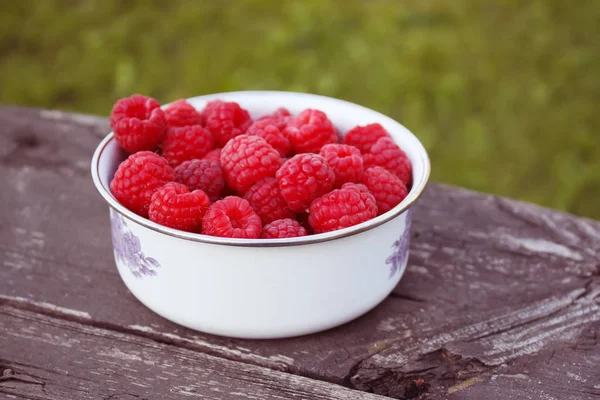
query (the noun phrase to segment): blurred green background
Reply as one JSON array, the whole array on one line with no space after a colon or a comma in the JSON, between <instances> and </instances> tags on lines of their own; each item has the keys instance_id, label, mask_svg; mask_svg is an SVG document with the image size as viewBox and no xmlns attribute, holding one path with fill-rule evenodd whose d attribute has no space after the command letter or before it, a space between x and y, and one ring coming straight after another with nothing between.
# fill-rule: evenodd
<instances>
[{"instance_id":1,"label":"blurred green background","mask_svg":"<svg viewBox=\"0 0 600 400\"><path fill-rule=\"evenodd\" d=\"M136 92L153 96L163 102L206 93L251 89L269 89L311 92L349 100L388 114L416 133L431 153L434 180L522 199L600 220L600 2L591 1L571 3L564 0L431 0L311 1L261 0L149 1L6 1L0 4L0 102L108 115L114 100Z\"/></svg>"}]
</instances>

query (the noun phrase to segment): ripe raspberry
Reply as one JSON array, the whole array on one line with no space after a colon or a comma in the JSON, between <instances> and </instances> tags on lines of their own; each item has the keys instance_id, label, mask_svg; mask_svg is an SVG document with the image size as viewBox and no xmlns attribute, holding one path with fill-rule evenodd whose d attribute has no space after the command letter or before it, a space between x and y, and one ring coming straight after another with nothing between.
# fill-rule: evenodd
<instances>
[{"instance_id":1,"label":"ripe raspberry","mask_svg":"<svg viewBox=\"0 0 600 400\"><path fill-rule=\"evenodd\" d=\"M175 168L174 173L174 177L175 181L184 184L191 190L202 190L209 197L211 201L215 201L219 198L219 194L224 187L225 183L222 169L219 162L206 159L199 160L193 159L182 163Z\"/></svg>"},{"instance_id":2,"label":"ripe raspberry","mask_svg":"<svg viewBox=\"0 0 600 400\"><path fill-rule=\"evenodd\" d=\"M201 124L201 117L199 112L189 103L185 100L177 100L168 106L165 111L168 127L180 127L192 125L197 125Z\"/></svg>"},{"instance_id":3,"label":"ripe raspberry","mask_svg":"<svg viewBox=\"0 0 600 400\"><path fill-rule=\"evenodd\" d=\"M110 185L111 192L122 205L133 212L144 217L148 217L148 210L153 193L167 183L173 181L174 177L174 172L172 168L165 159L155 153L147 151L142 151L131 155L124 161L119 166Z\"/></svg>"},{"instance_id":4,"label":"ripe raspberry","mask_svg":"<svg viewBox=\"0 0 600 400\"><path fill-rule=\"evenodd\" d=\"M312 201L318 197L328 192L332 189L335 179L335 175L333 170L321 155L314 154L299 154L286 161L280 169L276 172L276 177L282 196L286 201L291 210L299 212L306 210Z\"/></svg>"},{"instance_id":5,"label":"ripe raspberry","mask_svg":"<svg viewBox=\"0 0 600 400\"><path fill-rule=\"evenodd\" d=\"M223 237L238 238L259 238L261 233L262 227L260 218L255 212L247 201L239 197L233 196L228 196L210 206L204 217L202 224L202 233L207 235Z\"/></svg>"},{"instance_id":6,"label":"ripe raspberry","mask_svg":"<svg viewBox=\"0 0 600 400\"><path fill-rule=\"evenodd\" d=\"M343 143L357 147L362 153L366 153L370 151L371 147L382 137L390 137L389 133L378 123L374 123L363 126L358 126L348 131L345 136Z\"/></svg>"},{"instance_id":7,"label":"ripe raspberry","mask_svg":"<svg viewBox=\"0 0 600 400\"><path fill-rule=\"evenodd\" d=\"M378 209L378 216L392 209L406 197L408 192L406 186L398 177L382 167L376 166L366 169L362 178L362 182L369 190L373 195L377 203Z\"/></svg>"},{"instance_id":8,"label":"ripe raspberry","mask_svg":"<svg viewBox=\"0 0 600 400\"><path fill-rule=\"evenodd\" d=\"M269 119L274 119L276 122L278 128L282 131L286 127L288 123L292 118L290 112L285 108L279 108L271 114L263 116L258 120Z\"/></svg>"},{"instance_id":9,"label":"ripe raspberry","mask_svg":"<svg viewBox=\"0 0 600 400\"><path fill-rule=\"evenodd\" d=\"M113 107L110 118L110 124L114 132L116 140L123 149L130 153L146 150L153 150L157 148L163 138L166 128L166 118L164 113L159 104L155 99L136 94L128 98L124 98L117 101Z\"/></svg>"},{"instance_id":10,"label":"ripe raspberry","mask_svg":"<svg viewBox=\"0 0 600 400\"><path fill-rule=\"evenodd\" d=\"M213 110L214 110L220 105L225 102L219 100L215 100L208 102L204 109L200 112L201 122L202 125L205 126L207 117L211 114Z\"/></svg>"},{"instance_id":11,"label":"ripe raspberry","mask_svg":"<svg viewBox=\"0 0 600 400\"><path fill-rule=\"evenodd\" d=\"M311 109L306 109L289 122L288 126L284 129L284 133L289 139L292 145L292 149L297 153L318 153L322 146L329 143L337 143L337 137L336 131L331 122L323 112Z\"/></svg>"},{"instance_id":12,"label":"ripe raspberry","mask_svg":"<svg viewBox=\"0 0 600 400\"><path fill-rule=\"evenodd\" d=\"M234 138L227 143L223 148L221 154L221 164L229 187L235 190L240 194L244 194L253 184L266 177L274 176L276 172L283 164L278 152L263 139L257 136L252 136L242 135Z\"/></svg>"},{"instance_id":13,"label":"ripe raspberry","mask_svg":"<svg viewBox=\"0 0 600 400\"><path fill-rule=\"evenodd\" d=\"M351 182L359 182L364 172L363 166L363 162L360 151L356 148L352 146L343 144L327 144L322 147L319 154L324 157L327 162L333 169L335 174L335 187L341 187L344 183Z\"/></svg>"},{"instance_id":14,"label":"ripe raspberry","mask_svg":"<svg viewBox=\"0 0 600 400\"><path fill-rule=\"evenodd\" d=\"M220 162L221 148L217 148L208 152L204 157L205 160L210 160L217 161L220 165Z\"/></svg>"},{"instance_id":15,"label":"ripe raspberry","mask_svg":"<svg viewBox=\"0 0 600 400\"><path fill-rule=\"evenodd\" d=\"M392 139L387 137L382 137L372 146L370 152L363 155L364 168L368 168L374 166L381 166L394 174L401 179L404 184L408 186L410 184L412 172L410 161L406 155Z\"/></svg>"},{"instance_id":16,"label":"ripe raspberry","mask_svg":"<svg viewBox=\"0 0 600 400\"><path fill-rule=\"evenodd\" d=\"M269 238L290 238L295 237L306 236L307 232L305 228L300 225L300 223L295 220L291 219L278 219L264 226L262 230L261 238L271 239Z\"/></svg>"},{"instance_id":17,"label":"ripe raspberry","mask_svg":"<svg viewBox=\"0 0 600 400\"><path fill-rule=\"evenodd\" d=\"M224 146L229 140L246 132L247 128L252 124L249 113L244 109L240 107L238 103L232 102L221 102L214 105L206 117L206 127L213 135L216 141L219 146Z\"/></svg>"},{"instance_id":18,"label":"ripe raspberry","mask_svg":"<svg viewBox=\"0 0 600 400\"><path fill-rule=\"evenodd\" d=\"M175 182L171 182L158 189L152 196L149 211L149 216L150 220L159 224L172 228L190 232L199 232L202 225L202 219L207 210L210 205L210 201L207 195L201 190L195 190L191 192L185 185Z\"/></svg>"},{"instance_id":19,"label":"ripe raspberry","mask_svg":"<svg viewBox=\"0 0 600 400\"><path fill-rule=\"evenodd\" d=\"M276 119L270 118L261 118L253 123L247 130L247 134L251 136L259 136L266 140L272 147L278 151L281 157L285 157L290 150L291 146L289 139L284 135L278 127Z\"/></svg>"},{"instance_id":20,"label":"ripe raspberry","mask_svg":"<svg viewBox=\"0 0 600 400\"><path fill-rule=\"evenodd\" d=\"M315 233L322 233L345 228L356 225L371 219L377 216L377 209L376 200L363 184L345 183L341 189L336 189L322 196L311 203L309 211L309 222Z\"/></svg>"},{"instance_id":21,"label":"ripe raspberry","mask_svg":"<svg viewBox=\"0 0 600 400\"><path fill-rule=\"evenodd\" d=\"M279 187L275 178L269 177L254 184L246 193L244 197L249 203L262 220L263 224L267 224L275 220L295 217L295 213L290 209L282 196Z\"/></svg>"},{"instance_id":22,"label":"ripe raspberry","mask_svg":"<svg viewBox=\"0 0 600 400\"><path fill-rule=\"evenodd\" d=\"M169 128L165 137L162 143L162 154L164 158L168 160L171 165L175 166L180 164L184 161L203 158L214 146L214 140L212 134L199 125L188 125L190 126L176 127Z\"/></svg>"}]
</instances>

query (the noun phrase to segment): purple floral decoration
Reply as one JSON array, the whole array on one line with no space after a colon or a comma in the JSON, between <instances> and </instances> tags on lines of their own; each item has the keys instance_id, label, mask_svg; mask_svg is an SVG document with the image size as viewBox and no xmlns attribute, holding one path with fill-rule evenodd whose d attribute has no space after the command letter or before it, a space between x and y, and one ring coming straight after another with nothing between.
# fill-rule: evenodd
<instances>
[{"instance_id":1,"label":"purple floral decoration","mask_svg":"<svg viewBox=\"0 0 600 400\"><path fill-rule=\"evenodd\" d=\"M142 250L140 241L138 237L130 231L123 217L115 211L111 210L112 239L115 256L118 262L125 264L131 271L136 278L141 278L144 276L154 276L157 274L156 269L160 267L160 263L154 258L145 256Z\"/></svg>"},{"instance_id":2,"label":"purple floral decoration","mask_svg":"<svg viewBox=\"0 0 600 400\"><path fill-rule=\"evenodd\" d=\"M410 237L410 231L412 219L412 209L408 209L405 222L405 227L403 232L399 239L392 244L393 252L386 260L386 264L391 264L389 280L393 277L407 261L409 253Z\"/></svg>"}]
</instances>

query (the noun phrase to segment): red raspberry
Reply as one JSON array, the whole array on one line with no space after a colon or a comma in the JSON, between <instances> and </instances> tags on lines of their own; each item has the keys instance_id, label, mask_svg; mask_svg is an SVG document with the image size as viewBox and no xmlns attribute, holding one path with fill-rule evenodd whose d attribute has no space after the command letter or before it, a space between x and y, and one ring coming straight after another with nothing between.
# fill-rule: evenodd
<instances>
[{"instance_id":1,"label":"red raspberry","mask_svg":"<svg viewBox=\"0 0 600 400\"><path fill-rule=\"evenodd\" d=\"M185 100L177 100L168 106L165 111L167 122L169 127L180 127L192 125L197 125L201 124L201 117L199 112L189 103Z\"/></svg>"},{"instance_id":2,"label":"red raspberry","mask_svg":"<svg viewBox=\"0 0 600 400\"><path fill-rule=\"evenodd\" d=\"M278 152L263 139L257 136L252 136L242 135L234 138L227 143L223 148L221 154L221 164L229 187L243 195L253 184L266 177L274 176L276 172L283 164Z\"/></svg>"},{"instance_id":3,"label":"red raspberry","mask_svg":"<svg viewBox=\"0 0 600 400\"><path fill-rule=\"evenodd\" d=\"M332 189L335 179L335 175L333 170L321 155L314 154L299 154L288 160L283 165L276 173L276 177L282 196L286 201L291 210L299 212L306 210L312 201L318 197L328 192Z\"/></svg>"},{"instance_id":4,"label":"red raspberry","mask_svg":"<svg viewBox=\"0 0 600 400\"><path fill-rule=\"evenodd\" d=\"M155 153L147 151L142 151L131 155L124 161L119 166L110 185L111 191L114 196L124 207L141 216L148 217L148 209L151 202L151 198L155 191L167 183L173 181L174 177L174 172L172 168L165 159Z\"/></svg>"},{"instance_id":5,"label":"red raspberry","mask_svg":"<svg viewBox=\"0 0 600 400\"><path fill-rule=\"evenodd\" d=\"M261 234L261 238L271 239L272 238L291 238L295 237L306 236L307 232L305 228L300 225L300 223L295 220L291 219L278 219L264 226Z\"/></svg>"},{"instance_id":6,"label":"red raspberry","mask_svg":"<svg viewBox=\"0 0 600 400\"><path fill-rule=\"evenodd\" d=\"M396 176L382 167L377 166L366 169L362 178L362 182L369 190L373 195L376 200L378 208L378 216L392 209L406 197L408 192L404 183Z\"/></svg>"},{"instance_id":7,"label":"red raspberry","mask_svg":"<svg viewBox=\"0 0 600 400\"><path fill-rule=\"evenodd\" d=\"M206 124L206 120L208 117L212 112L214 110L220 105L224 103L223 101L219 100L215 100L208 102L204 109L200 112L201 122L201 123L204 127Z\"/></svg>"},{"instance_id":8,"label":"red raspberry","mask_svg":"<svg viewBox=\"0 0 600 400\"><path fill-rule=\"evenodd\" d=\"M336 131L331 122L327 117L326 114L321 111L310 109L306 109L296 116L283 131L288 137L292 145L292 149L297 153L318 153L322 146L329 143L337 143L337 137Z\"/></svg>"},{"instance_id":9,"label":"red raspberry","mask_svg":"<svg viewBox=\"0 0 600 400\"><path fill-rule=\"evenodd\" d=\"M348 131L345 136L343 143L354 146L359 149L362 153L366 153L370 151L371 147L382 137L391 137L387 131L378 123L374 123L363 126L358 126Z\"/></svg>"},{"instance_id":10,"label":"red raspberry","mask_svg":"<svg viewBox=\"0 0 600 400\"><path fill-rule=\"evenodd\" d=\"M249 113L244 109L240 107L238 103L232 102L221 102L214 105L206 117L206 127L213 135L219 146L224 146L229 140L246 132L247 128L252 124Z\"/></svg>"},{"instance_id":11,"label":"red raspberry","mask_svg":"<svg viewBox=\"0 0 600 400\"><path fill-rule=\"evenodd\" d=\"M341 187L344 183L351 182L359 182L364 172L363 166L363 162L360 151L356 148L352 146L343 144L327 144L321 148L320 155L324 157L328 164L333 168L336 178L335 183L335 187Z\"/></svg>"},{"instance_id":12,"label":"red raspberry","mask_svg":"<svg viewBox=\"0 0 600 400\"><path fill-rule=\"evenodd\" d=\"M217 161L220 165L220 162L221 148L217 148L208 152L204 157L205 160L210 160Z\"/></svg>"},{"instance_id":13,"label":"red raspberry","mask_svg":"<svg viewBox=\"0 0 600 400\"><path fill-rule=\"evenodd\" d=\"M285 108L279 108L271 114L263 116L258 120L269 119L274 119L276 122L278 128L282 131L286 127L288 123L292 118L290 112Z\"/></svg>"},{"instance_id":14,"label":"red raspberry","mask_svg":"<svg viewBox=\"0 0 600 400\"><path fill-rule=\"evenodd\" d=\"M190 126L176 127L169 128L165 137L162 143L162 156L167 159L171 165L175 166L187 160L203 158L214 146L214 140L212 134L199 125L188 125Z\"/></svg>"},{"instance_id":15,"label":"red raspberry","mask_svg":"<svg viewBox=\"0 0 600 400\"><path fill-rule=\"evenodd\" d=\"M211 201L216 201L225 184L222 168L219 162L205 159L200 160L195 159L193 160L185 161L175 168L174 173L174 177L175 181L186 185L191 190L202 190L209 197Z\"/></svg>"},{"instance_id":16,"label":"red raspberry","mask_svg":"<svg viewBox=\"0 0 600 400\"><path fill-rule=\"evenodd\" d=\"M356 225L371 219L377 216L377 207L376 200L363 184L345 183L341 189L336 189L322 196L311 203L309 211L309 222L315 233L322 233L345 228Z\"/></svg>"},{"instance_id":17,"label":"red raspberry","mask_svg":"<svg viewBox=\"0 0 600 400\"><path fill-rule=\"evenodd\" d=\"M202 233L207 235L234 238L259 238L261 233L262 227L260 218L255 212L247 201L239 197L233 196L228 196L210 206L204 217L202 224Z\"/></svg>"},{"instance_id":18,"label":"red raspberry","mask_svg":"<svg viewBox=\"0 0 600 400\"><path fill-rule=\"evenodd\" d=\"M149 211L149 216L150 220L159 224L172 228L190 232L200 232L204 215L210 205L210 201L207 195L201 190L195 190L190 192L186 185L174 182L171 182L158 189L152 196Z\"/></svg>"},{"instance_id":19,"label":"red raspberry","mask_svg":"<svg viewBox=\"0 0 600 400\"><path fill-rule=\"evenodd\" d=\"M289 139L284 135L278 127L276 119L270 118L261 118L253 123L247 130L247 134L251 136L259 136L266 140L272 147L278 151L281 157L285 157L290 150L291 146Z\"/></svg>"},{"instance_id":20,"label":"red raspberry","mask_svg":"<svg viewBox=\"0 0 600 400\"><path fill-rule=\"evenodd\" d=\"M254 184L246 193L244 197L261 218L263 224L267 224L275 220L295 217L295 213L290 209L281 194L279 187L275 178L269 177Z\"/></svg>"},{"instance_id":21,"label":"red raspberry","mask_svg":"<svg viewBox=\"0 0 600 400\"><path fill-rule=\"evenodd\" d=\"M386 137L382 137L372 146L370 152L363 155L364 168L368 168L374 166L381 166L397 176L408 186L411 180L412 171L410 162L407 156L391 138Z\"/></svg>"},{"instance_id":22,"label":"red raspberry","mask_svg":"<svg viewBox=\"0 0 600 400\"><path fill-rule=\"evenodd\" d=\"M117 101L113 107L110 118L110 124L114 132L116 140L123 149L130 153L146 150L152 150L156 149L162 140L166 129L166 118L164 113L159 104L155 99L140 95L135 94L128 98L124 98Z\"/></svg>"}]
</instances>

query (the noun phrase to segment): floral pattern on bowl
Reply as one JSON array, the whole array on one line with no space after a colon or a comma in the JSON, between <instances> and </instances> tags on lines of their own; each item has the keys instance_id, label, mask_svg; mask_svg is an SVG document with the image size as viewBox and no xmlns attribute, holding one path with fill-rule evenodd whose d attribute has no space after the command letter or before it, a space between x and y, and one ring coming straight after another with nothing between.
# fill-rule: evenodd
<instances>
[{"instance_id":1,"label":"floral pattern on bowl","mask_svg":"<svg viewBox=\"0 0 600 400\"><path fill-rule=\"evenodd\" d=\"M408 259L410 240L410 231L412 219L412 209L407 209L405 227L403 232L399 239L392 244L393 252L386 260L386 264L391 264L389 280L396 274L402 266L405 266Z\"/></svg>"},{"instance_id":2,"label":"floral pattern on bowl","mask_svg":"<svg viewBox=\"0 0 600 400\"><path fill-rule=\"evenodd\" d=\"M136 235L132 233L124 219L120 214L111 209L110 211L112 240L113 244L115 257L117 261L127 266L135 277L140 278L147 276L154 276L157 274L156 269L160 268L160 263L155 259L151 257L147 257L142 250L140 240Z\"/></svg>"}]
</instances>

